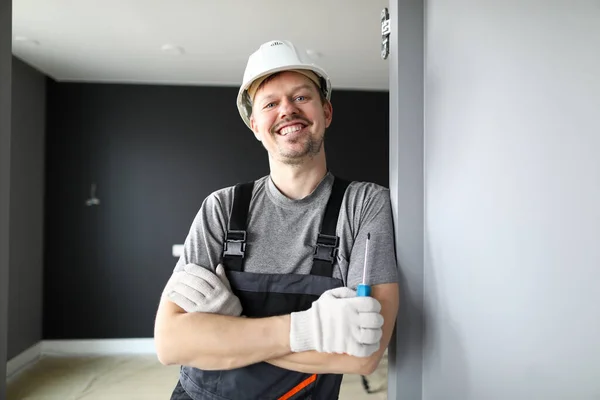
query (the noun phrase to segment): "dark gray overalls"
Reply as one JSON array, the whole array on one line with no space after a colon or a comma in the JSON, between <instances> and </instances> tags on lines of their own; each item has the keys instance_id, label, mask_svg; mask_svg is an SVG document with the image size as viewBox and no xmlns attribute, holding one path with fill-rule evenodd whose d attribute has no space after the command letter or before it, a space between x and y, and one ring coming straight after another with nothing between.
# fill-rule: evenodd
<instances>
[{"instance_id":1,"label":"dark gray overalls","mask_svg":"<svg viewBox=\"0 0 600 400\"><path fill-rule=\"evenodd\" d=\"M312 270L309 275L289 274L265 274L244 272L244 259L246 248L246 223L254 182L250 182L236 185L233 205L223 255L223 260L232 289L241 302L244 315L251 318L275 316L309 309L322 293L330 289L343 286L343 282L333 277L333 266L337 257L339 239L335 233L342 200L349 182L335 178L314 250ZM179 381L170 400L256 400L297 399L329 400L338 399L343 374L308 374L288 370L263 362L237 369L220 371L206 371L186 366L181 367Z\"/></svg>"}]
</instances>

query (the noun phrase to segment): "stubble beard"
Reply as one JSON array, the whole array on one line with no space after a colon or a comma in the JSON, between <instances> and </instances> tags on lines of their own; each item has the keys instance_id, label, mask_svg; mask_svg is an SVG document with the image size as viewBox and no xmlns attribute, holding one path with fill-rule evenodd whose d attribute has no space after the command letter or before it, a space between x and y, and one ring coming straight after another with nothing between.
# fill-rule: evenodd
<instances>
[{"instance_id":1,"label":"stubble beard","mask_svg":"<svg viewBox=\"0 0 600 400\"><path fill-rule=\"evenodd\" d=\"M319 154L323 146L324 135L318 138L312 137L304 138L300 138L296 141L291 143L296 143L304 139L305 142L301 150L290 150L285 148L285 144L278 143L277 147L278 151L278 157L281 162L286 165L293 166L301 165L304 161L312 159Z\"/></svg>"}]
</instances>

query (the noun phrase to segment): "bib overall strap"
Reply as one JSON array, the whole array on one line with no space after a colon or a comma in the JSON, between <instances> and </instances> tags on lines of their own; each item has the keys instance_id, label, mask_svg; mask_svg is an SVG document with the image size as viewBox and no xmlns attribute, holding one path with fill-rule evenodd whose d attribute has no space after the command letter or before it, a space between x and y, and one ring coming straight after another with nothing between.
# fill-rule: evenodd
<instances>
[{"instance_id":1,"label":"bib overall strap","mask_svg":"<svg viewBox=\"0 0 600 400\"><path fill-rule=\"evenodd\" d=\"M228 229L225 240L223 252L223 262L226 269L234 271L243 271L246 243L246 230L248 213L253 191L254 181L237 184L234 189L234 198L229 223Z\"/></svg>"},{"instance_id":2,"label":"bib overall strap","mask_svg":"<svg viewBox=\"0 0 600 400\"><path fill-rule=\"evenodd\" d=\"M333 268L339 249L339 238L336 234L336 228L343 198L346 190L350 182L336 177L335 176L330 197L327 204L320 231L317 240L313 256L313 266L310 274L314 275L332 277L333 273Z\"/></svg>"}]
</instances>

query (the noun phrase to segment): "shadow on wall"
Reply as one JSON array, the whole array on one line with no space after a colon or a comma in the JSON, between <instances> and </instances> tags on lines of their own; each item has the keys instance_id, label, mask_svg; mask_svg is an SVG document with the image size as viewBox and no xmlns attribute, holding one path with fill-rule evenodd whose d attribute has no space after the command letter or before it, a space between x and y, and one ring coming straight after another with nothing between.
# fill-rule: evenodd
<instances>
[{"instance_id":1,"label":"shadow on wall","mask_svg":"<svg viewBox=\"0 0 600 400\"><path fill-rule=\"evenodd\" d=\"M446 298L437 291L441 290L438 286L436 280L436 274L430 272L427 276L427 294L422 309L414 308L423 322L423 398L435 400L462 399L472 398L468 380L468 368L465 353L465 348L457 330L453 326L450 313L446 305L440 302L438 298ZM426 247L424 263L426 269L435 268L434 260L428 247ZM438 322L445 321L443 325Z\"/></svg>"},{"instance_id":2,"label":"shadow on wall","mask_svg":"<svg viewBox=\"0 0 600 400\"><path fill-rule=\"evenodd\" d=\"M402 270L402 266L399 267L399 276L400 304L398 314L399 314L396 333L398 337L397 344L397 353L399 357L396 361L397 365L407 362L407 358L411 352L411 347L414 343L418 343L422 348L424 345L424 340L426 336L426 320L424 307L418 304L413 300L410 289ZM419 335L418 328L420 324L421 328L421 339L414 341L412 335Z\"/></svg>"},{"instance_id":3,"label":"shadow on wall","mask_svg":"<svg viewBox=\"0 0 600 400\"><path fill-rule=\"evenodd\" d=\"M400 303L397 327L395 332L397 347L396 358L393 362L399 371L402 365L409 365L415 361L415 357L422 357L423 362L422 371L418 376L423 378L423 390L422 397L432 400L469 399L468 369L466 363L465 350L457 331L453 328L452 324L436 325L435 322L449 318L449 313L446 307L438 302L437 287L435 280L428 273L427 280L427 298L420 302L414 296L400 265L399 271ZM424 261L425 266L433 266L430 255L426 253Z\"/></svg>"}]
</instances>

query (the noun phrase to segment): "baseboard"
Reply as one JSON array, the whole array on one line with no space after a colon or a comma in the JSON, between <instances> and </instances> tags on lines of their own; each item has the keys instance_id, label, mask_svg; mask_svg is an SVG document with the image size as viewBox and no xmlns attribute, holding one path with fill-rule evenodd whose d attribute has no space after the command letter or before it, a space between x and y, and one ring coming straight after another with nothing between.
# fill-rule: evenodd
<instances>
[{"instance_id":1,"label":"baseboard","mask_svg":"<svg viewBox=\"0 0 600 400\"><path fill-rule=\"evenodd\" d=\"M156 354L154 339L150 338L135 339L103 339L81 340L44 340L42 343L42 354L47 355L101 355L124 354Z\"/></svg>"},{"instance_id":2,"label":"baseboard","mask_svg":"<svg viewBox=\"0 0 600 400\"><path fill-rule=\"evenodd\" d=\"M42 342L38 342L38 343L32 346L7 362L7 366L6 371L7 379L9 379L16 375L16 374L30 365L34 364L40 357L42 348Z\"/></svg>"},{"instance_id":3,"label":"baseboard","mask_svg":"<svg viewBox=\"0 0 600 400\"><path fill-rule=\"evenodd\" d=\"M137 338L135 339L103 339L81 340L44 340L31 347L10 360L7 364L7 379L14 377L20 371L33 364L41 357L45 355L60 356L114 355L135 354L156 354L156 352L153 338Z\"/></svg>"}]
</instances>

